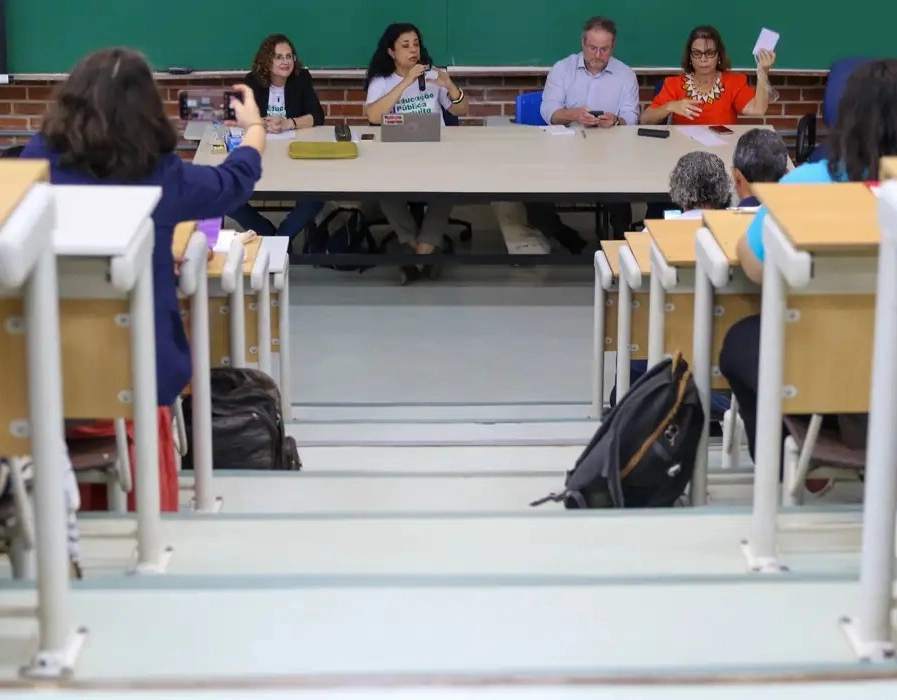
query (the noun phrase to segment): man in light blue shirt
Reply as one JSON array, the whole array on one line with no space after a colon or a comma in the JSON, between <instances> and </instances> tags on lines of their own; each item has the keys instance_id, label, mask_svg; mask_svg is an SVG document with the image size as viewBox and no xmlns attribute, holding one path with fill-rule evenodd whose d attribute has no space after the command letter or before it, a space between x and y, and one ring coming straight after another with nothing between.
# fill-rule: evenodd
<instances>
[{"instance_id":1,"label":"man in light blue shirt","mask_svg":"<svg viewBox=\"0 0 897 700\"><path fill-rule=\"evenodd\" d=\"M541 108L541 116L548 124L567 124L575 122L586 128L613 128L618 126L639 124L639 90L637 78L633 70L613 56L617 32L616 24L608 18L594 17L585 22L581 39L582 50L556 63L549 72L543 93ZM561 222L555 206L549 203L528 203L526 207L530 224L548 236L553 236L572 253L580 253L586 244L575 230ZM606 205L614 233L618 238L631 227L632 212L630 203Z\"/></svg>"}]
</instances>

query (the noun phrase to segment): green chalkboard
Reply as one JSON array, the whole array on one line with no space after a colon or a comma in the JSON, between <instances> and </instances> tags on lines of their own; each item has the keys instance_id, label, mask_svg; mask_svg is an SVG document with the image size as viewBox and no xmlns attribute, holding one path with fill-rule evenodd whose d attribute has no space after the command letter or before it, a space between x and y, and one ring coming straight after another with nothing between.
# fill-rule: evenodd
<instances>
[{"instance_id":1,"label":"green chalkboard","mask_svg":"<svg viewBox=\"0 0 897 700\"><path fill-rule=\"evenodd\" d=\"M723 0L630 0L601 4L591 0L449 0L447 41L452 61L458 65L547 65L580 49L579 39L582 23L590 16L604 12L618 23L617 57L634 67L677 67L688 33L696 24L712 24L721 32L735 67L753 67L752 50L761 28L765 26L782 34L777 51L777 68L826 69L836 60L847 56L897 57L897 43L894 38L897 25L897 3L892 0L806 0L754 0L750 2L727 2Z\"/></svg>"},{"instance_id":2,"label":"green chalkboard","mask_svg":"<svg viewBox=\"0 0 897 700\"><path fill-rule=\"evenodd\" d=\"M118 44L142 50L156 69L164 70L172 66L189 66L197 70L225 70L248 69L260 41L270 33L285 33L295 42L298 54L305 64L314 68L343 68L366 67L383 29L393 21L411 21L419 26L433 56L446 56L446 0L259 0L253 3L230 0L7 0L10 73L47 73L66 72L89 51Z\"/></svg>"},{"instance_id":3,"label":"green chalkboard","mask_svg":"<svg viewBox=\"0 0 897 700\"><path fill-rule=\"evenodd\" d=\"M328 0L260 0L254 3L212 0L7 0L10 72L17 73L67 72L84 53L110 45L127 45L143 50L157 69L186 65L198 70L247 69L259 41L269 33L284 32L292 38L303 61L311 68L358 68L366 66L380 33L389 22L410 21L420 25L431 53L442 64L472 66L546 66L579 49L580 24L590 15L604 10L617 22L620 30L616 55L634 67L670 67L678 65L685 37L695 23L713 23L722 33L736 67L753 66L751 50L762 25L782 33L777 68L825 69L841 56L897 56L893 30L897 23L897 3L892 0L815 0L811 2L756 0L747 4L717 0L629 0L606 5L589 0Z\"/></svg>"}]
</instances>

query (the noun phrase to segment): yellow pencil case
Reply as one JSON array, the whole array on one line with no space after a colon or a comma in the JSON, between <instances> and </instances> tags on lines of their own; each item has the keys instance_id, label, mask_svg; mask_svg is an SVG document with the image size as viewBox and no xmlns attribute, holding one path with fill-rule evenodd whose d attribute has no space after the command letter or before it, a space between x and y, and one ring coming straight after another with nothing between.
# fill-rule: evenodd
<instances>
[{"instance_id":1,"label":"yellow pencil case","mask_svg":"<svg viewBox=\"0 0 897 700\"><path fill-rule=\"evenodd\" d=\"M291 159L350 159L358 157L358 148L356 142L316 142L294 141L289 144L288 154Z\"/></svg>"}]
</instances>

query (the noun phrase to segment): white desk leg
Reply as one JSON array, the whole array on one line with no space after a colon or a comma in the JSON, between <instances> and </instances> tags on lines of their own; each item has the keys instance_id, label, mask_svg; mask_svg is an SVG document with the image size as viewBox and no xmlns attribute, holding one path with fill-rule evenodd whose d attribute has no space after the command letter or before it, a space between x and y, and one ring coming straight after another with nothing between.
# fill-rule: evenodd
<instances>
[{"instance_id":1,"label":"white desk leg","mask_svg":"<svg viewBox=\"0 0 897 700\"><path fill-rule=\"evenodd\" d=\"M845 620L845 632L860 659L878 662L894 658L891 616L895 542L895 512L897 508L897 432L894 427L897 416L897 365L893 351L897 343L897 237L884 226L879 252L873 362L867 466L865 478L861 569L860 574L860 612L856 620Z\"/></svg>"},{"instance_id":2,"label":"white desk leg","mask_svg":"<svg viewBox=\"0 0 897 700\"><path fill-rule=\"evenodd\" d=\"M282 414L284 421L292 421L291 370L291 363L290 350L291 346L290 325L290 293L289 264L284 268L282 286L279 292L279 358L280 370L279 375L280 385Z\"/></svg>"},{"instance_id":3,"label":"white desk leg","mask_svg":"<svg viewBox=\"0 0 897 700\"><path fill-rule=\"evenodd\" d=\"M661 361L663 357L663 347L665 316L666 292L662 283L661 275L656 272L652 267L652 273L650 279L649 308L648 369L652 367Z\"/></svg>"},{"instance_id":4,"label":"white desk leg","mask_svg":"<svg viewBox=\"0 0 897 700\"><path fill-rule=\"evenodd\" d=\"M782 395L784 340L784 320L786 300L785 281L772 256L768 254L764 265L762 287L759 379L757 413L756 462L754 473L753 507L750 539L742 545L750 570L765 573L782 571L776 551L778 489L782 442Z\"/></svg>"},{"instance_id":5,"label":"white desk leg","mask_svg":"<svg viewBox=\"0 0 897 700\"><path fill-rule=\"evenodd\" d=\"M194 478L194 513L210 513L219 511L220 503L213 494L213 460L211 404L209 315L208 292L208 278L204 270L196 276L197 282L195 291L191 298L191 347L193 374L191 385L192 397L193 462Z\"/></svg>"},{"instance_id":6,"label":"white desk leg","mask_svg":"<svg viewBox=\"0 0 897 700\"><path fill-rule=\"evenodd\" d=\"M694 470L690 490L690 501L693 506L705 505L707 501L708 457L708 444L711 398L711 370L713 307L714 292L711 281L707 275L698 255L695 271L693 349L693 363L692 370L704 414L701 435L695 460Z\"/></svg>"},{"instance_id":7,"label":"white desk leg","mask_svg":"<svg viewBox=\"0 0 897 700\"><path fill-rule=\"evenodd\" d=\"M620 274L618 300L617 354L616 359L616 400L618 404L629 389L630 381L631 346L632 294L631 289L627 281Z\"/></svg>"},{"instance_id":8,"label":"white desk leg","mask_svg":"<svg viewBox=\"0 0 897 700\"><path fill-rule=\"evenodd\" d=\"M271 333L270 274L264 274L261 288L257 294L257 307L258 347L259 369L270 377L272 370Z\"/></svg>"},{"instance_id":9,"label":"white desk leg","mask_svg":"<svg viewBox=\"0 0 897 700\"><path fill-rule=\"evenodd\" d=\"M245 342L244 282L243 274L237 274L234 291L229 294L229 305L230 313L229 318L230 354L231 366L237 368L246 368Z\"/></svg>"},{"instance_id":10,"label":"white desk leg","mask_svg":"<svg viewBox=\"0 0 897 700\"><path fill-rule=\"evenodd\" d=\"M599 278L597 264L595 268L594 291L592 377L592 397L591 416L597 419L601 418L603 411L605 347L604 342L605 338L606 300L606 294Z\"/></svg>"},{"instance_id":11,"label":"white desk leg","mask_svg":"<svg viewBox=\"0 0 897 700\"><path fill-rule=\"evenodd\" d=\"M35 520L34 524L37 578L38 649L29 666L23 669L23 674L44 677L58 677L70 671L83 640L83 631L70 638L70 618L69 567L63 466L66 455L64 444L59 310L56 259L48 248L39 258L24 287L24 307L26 320L31 443L34 466L33 489Z\"/></svg>"},{"instance_id":12,"label":"white desk leg","mask_svg":"<svg viewBox=\"0 0 897 700\"><path fill-rule=\"evenodd\" d=\"M131 294L130 305L133 366L133 396L135 443L135 474L137 530L137 560L134 573L161 573L164 569L161 533L158 425L153 278L151 266L140 271Z\"/></svg>"}]
</instances>

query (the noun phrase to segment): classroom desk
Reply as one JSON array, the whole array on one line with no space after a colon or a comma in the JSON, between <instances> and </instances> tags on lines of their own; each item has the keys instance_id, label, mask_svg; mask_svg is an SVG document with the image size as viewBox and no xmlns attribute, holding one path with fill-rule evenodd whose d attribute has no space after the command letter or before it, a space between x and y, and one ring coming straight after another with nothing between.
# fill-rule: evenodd
<instances>
[{"instance_id":1,"label":"classroom desk","mask_svg":"<svg viewBox=\"0 0 897 700\"><path fill-rule=\"evenodd\" d=\"M648 294L635 292L643 288L643 279L650 274L650 235L646 232L630 232L625 234L626 244L618 249L619 265L619 297L617 323L616 356L616 398L618 402L629 389L631 359L647 359L647 324Z\"/></svg>"},{"instance_id":2,"label":"classroom desk","mask_svg":"<svg viewBox=\"0 0 897 700\"><path fill-rule=\"evenodd\" d=\"M292 420L291 372L289 300L289 240L284 237L265 237L262 241L262 248L267 257L271 279L270 310L271 348L278 356L277 368L277 379L281 397L281 413L284 421ZM260 330L266 326L261 319L258 326Z\"/></svg>"},{"instance_id":3,"label":"classroom desk","mask_svg":"<svg viewBox=\"0 0 897 700\"><path fill-rule=\"evenodd\" d=\"M626 244L622 241L603 241L594 255L594 288L593 333L592 395L591 418L602 418L604 403L605 353L615 348L615 340L613 334L607 331L615 325L616 303L613 297L608 294L616 289L619 277L618 248Z\"/></svg>"},{"instance_id":4,"label":"classroom desk","mask_svg":"<svg viewBox=\"0 0 897 700\"><path fill-rule=\"evenodd\" d=\"M160 492L154 302L152 259L155 237L151 216L161 195L160 187L114 186L53 186L58 222L54 235L54 250L58 261L62 325L64 416L72 419L133 418L134 427L137 547L134 573L164 573L171 555L171 547L162 547L160 524Z\"/></svg>"},{"instance_id":5,"label":"classroom desk","mask_svg":"<svg viewBox=\"0 0 897 700\"><path fill-rule=\"evenodd\" d=\"M210 340L209 307L207 261L208 242L204 233L196 229L195 222L185 222L177 226L174 233L173 253L182 260L178 282L180 295L188 302L187 318L193 373L190 384L192 407L192 459L194 479L193 511L197 513L214 513L220 510L222 501L213 494L213 467Z\"/></svg>"},{"instance_id":6,"label":"classroom desk","mask_svg":"<svg viewBox=\"0 0 897 700\"><path fill-rule=\"evenodd\" d=\"M441 143L380 143L378 127L352 127L353 134L373 133L377 140L358 142L359 158L348 160L291 160L288 156L289 140L269 139L263 158L263 174L255 189L256 198L293 199L298 193L329 200L449 198L456 202L527 201L667 201L670 171L681 156L695 150L709 150L730 163L738 137L755 126L734 126L732 134L721 137L726 145L707 148L672 126L669 139L657 139L637 136L637 126L585 130L562 136L548 134L538 127L514 126L460 127L442 129ZM200 142L193 163L215 165L223 162L225 155L211 152L211 132L207 132ZM297 131L297 140L334 141L333 126L321 126Z\"/></svg>"},{"instance_id":7,"label":"classroom desk","mask_svg":"<svg viewBox=\"0 0 897 700\"><path fill-rule=\"evenodd\" d=\"M0 313L4 329L0 336L0 427L0 454L10 457L31 453L34 466L33 484L34 520L32 528L23 487L18 490L19 532L14 535L13 559L31 544L36 554L37 623L37 649L29 664L21 670L24 676L55 679L71 672L87 632L83 628L72 631L64 487L59 475L66 456L63 428L62 350L56 262L53 250L53 230L58 217L49 178L49 167L46 161L8 161L0 164Z\"/></svg>"},{"instance_id":8,"label":"classroom desk","mask_svg":"<svg viewBox=\"0 0 897 700\"><path fill-rule=\"evenodd\" d=\"M747 278L741 270L736 251L737 242L744 234L755 215L753 211L708 211L703 214L703 226L696 233L695 280L691 368L703 407L710 407L713 380L721 380L721 374L714 360L717 356L724 336L723 327L727 328L742 318L758 313L760 304L759 288ZM693 500L703 504L701 494L706 492L708 445L710 414L705 410L703 429L695 464L694 493ZM734 397L728 420L724 421L723 468L734 468L739 453L737 406Z\"/></svg>"},{"instance_id":9,"label":"classroom desk","mask_svg":"<svg viewBox=\"0 0 897 700\"><path fill-rule=\"evenodd\" d=\"M897 365L894 358L894 349L897 344L897 200L897 180L882 181L878 203L878 216L881 232L878 265L872 366L869 428L867 440L867 460L864 489L863 533L860 572L860 609L856 616L842 619L843 628L852 647L860 659L875 662L892 662L895 655L892 623L895 533L895 513L897 509L897 432L894 427L897 416ZM882 160L881 179L897 178L897 157Z\"/></svg>"},{"instance_id":10,"label":"classroom desk","mask_svg":"<svg viewBox=\"0 0 897 700\"><path fill-rule=\"evenodd\" d=\"M782 414L868 412L874 312L875 263L880 239L875 197L864 183L847 183L834 185L756 184L753 191L770 212L764 219L763 237L765 250L761 310L761 333L753 510L750 538L741 544L752 572L777 572L783 570L776 548L778 494L782 444ZM893 521L890 552L893 558Z\"/></svg>"}]
</instances>

